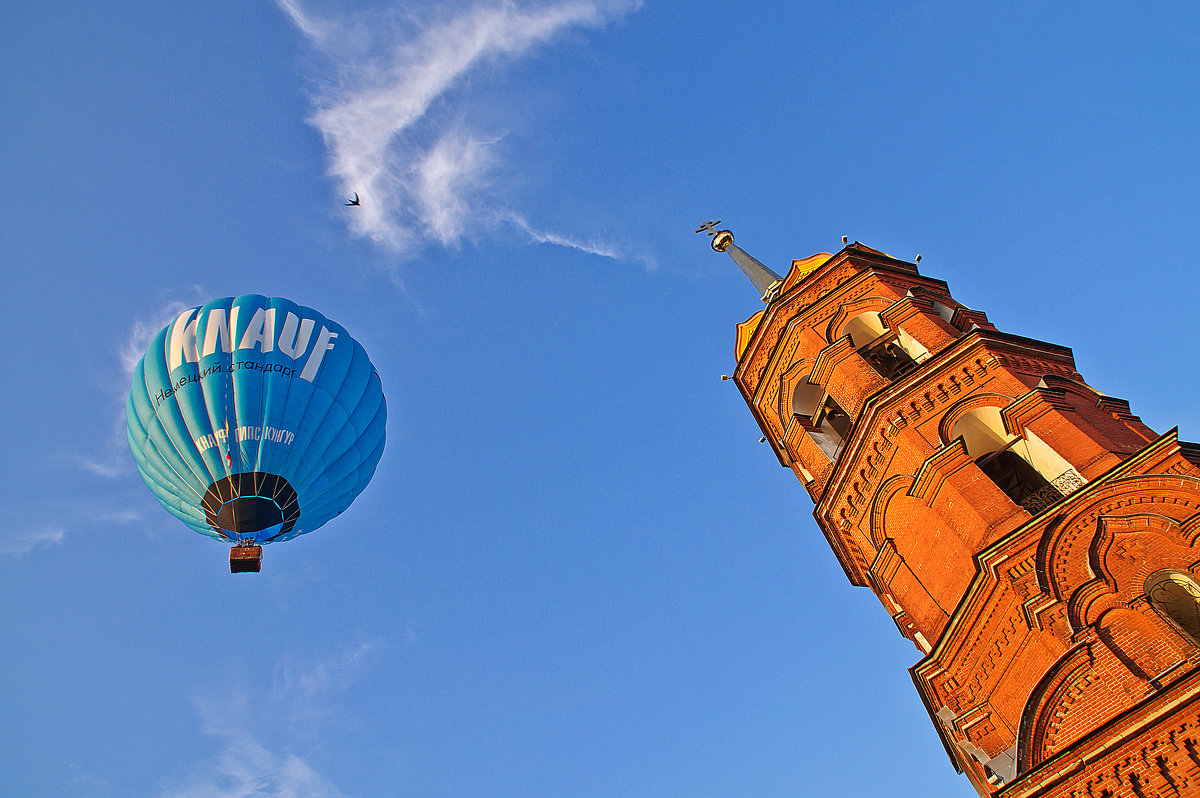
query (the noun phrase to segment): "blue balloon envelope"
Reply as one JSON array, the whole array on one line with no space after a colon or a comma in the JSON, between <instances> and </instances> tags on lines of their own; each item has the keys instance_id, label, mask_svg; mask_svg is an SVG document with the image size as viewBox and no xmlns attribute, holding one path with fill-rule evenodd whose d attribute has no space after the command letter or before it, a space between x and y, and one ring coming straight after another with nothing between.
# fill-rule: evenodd
<instances>
[{"instance_id":1,"label":"blue balloon envelope","mask_svg":"<svg viewBox=\"0 0 1200 798\"><path fill-rule=\"evenodd\" d=\"M193 530L225 542L244 545L284 541L314 530L345 510L371 480L385 444L386 405L379 378L363 347L340 326L313 310L280 298L245 295L219 299L186 311L156 335L135 371L126 409L128 441L142 477L163 506Z\"/></svg>"}]
</instances>

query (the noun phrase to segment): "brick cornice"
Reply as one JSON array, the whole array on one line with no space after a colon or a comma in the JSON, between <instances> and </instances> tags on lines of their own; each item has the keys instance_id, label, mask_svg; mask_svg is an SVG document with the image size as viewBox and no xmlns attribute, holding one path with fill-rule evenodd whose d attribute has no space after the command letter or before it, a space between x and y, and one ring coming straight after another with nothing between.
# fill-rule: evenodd
<instances>
[{"instance_id":1,"label":"brick cornice","mask_svg":"<svg viewBox=\"0 0 1200 798\"><path fill-rule=\"evenodd\" d=\"M933 301L926 298L919 299L910 295L903 298L893 303L886 309L881 312L881 317L888 329L894 331L905 322L913 318L929 311Z\"/></svg>"},{"instance_id":2,"label":"brick cornice","mask_svg":"<svg viewBox=\"0 0 1200 798\"><path fill-rule=\"evenodd\" d=\"M940 378L950 381L966 368L965 378L973 382L998 364L996 356L1008 352L1056 364L1061 369L1074 373L1074 363L1069 348L990 330L976 329L964 335L905 376L888 384L866 399L850 440L843 450L817 503L819 512L826 512L839 502L848 476L856 472L859 459L877 436L887 437L887 431L904 426L923 415L921 407L900 407L900 403L908 396L923 396L919 386L936 384ZM927 412L937 412L936 404L922 397L923 402L929 405ZM982 359L976 356L980 352L987 352L987 358ZM948 402L953 395L948 391L943 399Z\"/></svg>"},{"instance_id":3,"label":"brick cornice","mask_svg":"<svg viewBox=\"0 0 1200 798\"><path fill-rule=\"evenodd\" d=\"M1080 777L1097 766L1105 757L1121 751L1122 746L1136 745L1139 740L1151 736L1156 726L1163 724L1174 724L1173 717L1178 711L1200 706L1200 668L1195 668L1184 677L1171 684L1148 699L1117 715L1082 737L1066 749L1049 757L1005 786L998 794L1004 798L1028 798L1049 793L1051 789Z\"/></svg>"},{"instance_id":4,"label":"brick cornice","mask_svg":"<svg viewBox=\"0 0 1200 798\"><path fill-rule=\"evenodd\" d=\"M1053 519L1070 513L1070 508L1084 505L1107 484L1142 473L1145 469L1163 461L1165 453L1178 443L1173 429L1137 455L1120 464L1068 497L1050 513L1034 517L975 556L977 571L974 579L951 614L943 631L925 658L911 669L912 676L928 706L941 700L934 698L934 681L953 677L971 666L967 648L978 647L971 640L991 635L999 605L997 593L1011 573L1028 574L1030 563L1046 556L1047 541L1056 535L1043 533ZM1018 614L1021 629L1042 629L1041 616L1060 602L1040 589L1029 598L1014 597L1017 602L1012 609ZM1200 518L1195 518L1187 524L1200 532ZM1099 591L1108 587L1101 581L1096 586Z\"/></svg>"},{"instance_id":5,"label":"brick cornice","mask_svg":"<svg viewBox=\"0 0 1200 798\"><path fill-rule=\"evenodd\" d=\"M1177 429L1173 428L1136 454L1119 463L1080 488L1054 507L1051 515L1039 514L987 546L976 555L981 568L981 573L993 571L994 565L1026 547L1031 540L1040 540L1038 559L1043 559L1046 554L1041 548L1048 543L1048 537L1043 536L1044 529L1071 513L1072 509L1092 500L1096 493L1119 478L1132 475L1145 473L1146 464L1161 459L1164 454L1178 445Z\"/></svg>"},{"instance_id":6,"label":"brick cornice","mask_svg":"<svg viewBox=\"0 0 1200 798\"><path fill-rule=\"evenodd\" d=\"M889 583L896 574L902 561L900 556L896 549L894 541L886 539L880 547L870 568L871 575L884 584Z\"/></svg>"},{"instance_id":7,"label":"brick cornice","mask_svg":"<svg viewBox=\"0 0 1200 798\"><path fill-rule=\"evenodd\" d=\"M784 451L775 445L772 424L765 414L764 398L770 389L779 385L777 377L786 348L784 343L801 328L819 327L825 315L834 315L842 304L854 298L854 293L867 289L873 284L889 286L896 291L897 301L913 286L946 289L945 282L905 271L885 269L883 274L871 270L865 255L844 258L834 257L789 292L772 302L766 309L734 371L734 381L761 430L772 443L772 448L782 467L790 466L790 459ZM842 267L860 269L838 284L827 289L821 288L825 279Z\"/></svg>"},{"instance_id":8,"label":"brick cornice","mask_svg":"<svg viewBox=\"0 0 1200 798\"><path fill-rule=\"evenodd\" d=\"M814 364L810 381L820 385L826 385L829 379L837 365L843 362L848 358L857 355L856 351L848 336L839 339L822 350Z\"/></svg>"},{"instance_id":9,"label":"brick cornice","mask_svg":"<svg viewBox=\"0 0 1200 798\"><path fill-rule=\"evenodd\" d=\"M1014 435L1023 436L1026 429L1039 419L1054 410L1073 413L1074 409L1065 399L1065 391L1056 391L1052 389L1038 387L1018 398L1001 410L1001 417L1008 432Z\"/></svg>"},{"instance_id":10,"label":"brick cornice","mask_svg":"<svg viewBox=\"0 0 1200 798\"><path fill-rule=\"evenodd\" d=\"M930 504L936 497L938 490L947 478L973 462L962 440L956 439L925 460L907 494Z\"/></svg>"},{"instance_id":11,"label":"brick cornice","mask_svg":"<svg viewBox=\"0 0 1200 798\"><path fill-rule=\"evenodd\" d=\"M1174 429L1136 455L1119 464L1070 495L1054 508L1052 515L1042 514L1034 517L994 542L974 557L977 567L976 576L950 615L943 633L925 659L917 666L917 670L944 661L948 649L961 631L975 627L977 613L988 603L990 592L1002 578L1000 569L1003 564L1028 557L1033 553L1039 563L1044 563L1055 536L1044 534L1044 530L1058 517L1071 514L1071 508L1088 504L1100 489L1125 476L1141 474L1146 463L1158 459L1162 452L1177 443ZM1187 524L1200 532L1200 518ZM1044 612L1046 607L1038 606L1038 612ZM1046 593L1049 600L1054 603L1053 597ZM1039 566L1039 572L1044 572L1044 566Z\"/></svg>"},{"instance_id":12,"label":"brick cornice","mask_svg":"<svg viewBox=\"0 0 1200 798\"><path fill-rule=\"evenodd\" d=\"M900 301L911 288L935 288L949 292L945 282L920 275L911 264L886 258L878 260L873 256L852 253L842 258L847 251L842 250L786 294L779 297L768 306L738 363L735 373L739 383L754 381L748 396L757 398L773 367L779 344L786 336L786 330L794 326L817 327L821 321L813 322L813 317L827 313L834 314L847 296L870 281L896 289L896 301ZM835 285L823 288L826 278L840 270L854 270L851 275ZM750 373L750 365L758 363L763 375ZM887 264L903 264L910 269L889 268ZM771 351L763 353L763 347L768 347Z\"/></svg>"}]
</instances>

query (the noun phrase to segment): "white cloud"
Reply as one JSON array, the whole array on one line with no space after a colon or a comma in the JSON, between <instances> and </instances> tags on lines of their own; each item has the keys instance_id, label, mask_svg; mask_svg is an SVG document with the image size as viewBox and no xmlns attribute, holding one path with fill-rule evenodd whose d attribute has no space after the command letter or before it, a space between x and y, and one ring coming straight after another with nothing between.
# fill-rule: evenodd
<instances>
[{"instance_id":1,"label":"white cloud","mask_svg":"<svg viewBox=\"0 0 1200 798\"><path fill-rule=\"evenodd\" d=\"M191 299L168 298L144 316L133 321L123 343L115 350L120 369L120 376L103 386L106 393L110 394L113 407L108 436L100 450L94 453L60 452L53 455L52 459L68 463L100 477L109 479L124 476L132 471L133 465L128 449L126 436L125 405L133 372L154 336L184 310L201 304L205 301L202 289L194 285L190 291Z\"/></svg>"},{"instance_id":2,"label":"white cloud","mask_svg":"<svg viewBox=\"0 0 1200 798\"><path fill-rule=\"evenodd\" d=\"M319 696L334 693L356 681L359 676L374 666L377 656L384 645L381 639L372 639L360 643L338 654L323 658L285 659L276 669L272 679L272 694L284 701L297 700L312 702Z\"/></svg>"},{"instance_id":3,"label":"white cloud","mask_svg":"<svg viewBox=\"0 0 1200 798\"><path fill-rule=\"evenodd\" d=\"M185 786L164 790L161 794L163 798L337 798L343 794L302 758L294 754L279 754L271 752L245 733L228 734L225 745L216 762L204 773L196 773Z\"/></svg>"},{"instance_id":4,"label":"white cloud","mask_svg":"<svg viewBox=\"0 0 1200 798\"><path fill-rule=\"evenodd\" d=\"M99 457L75 453L60 453L53 456L54 460L61 461L90 472L95 475L106 478L114 478L129 472L130 466L126 461L127 458L120 457L118 452L110 451Z\"/></svg>"},{"instance_id":5,"label":"white cloud","mask_svg":"<svg viewBox=\"0 0 1200 798\"><path fill-rule=\"evenodd\" d=\"M166 300L144 317L135 319L125 340L118 352L118 357L125 376L125 390L128 391L128 380L156 334L187 309L203 303L202 292L199 286L194 286L191 290L193 301L171 298Z\"/></svg>"},{"instance_id":6,"label":"white cloud","mask_svg":"<svg viewBox=\"0 0 1200 798\"><path fill-rule=\"evenodd\" d=\"M522 217L514 213L507 217L523 232L532 240L539 243L548 243L580 250L588 253L610 258L619 259L624 257L613 244L595 240L585 241L571 238L560 234L538 230L534 228Z\"/></svg>"},{"instance_id":7,"label":"white cloud","mask_svg":"<svg viewBox=\"0 0 1200 798\"><path fill-rule=\"evenodd\" d=\"M497 147L503 136L475 130L463 116L448 118L446 104L467 92L471 75L526 55L574 30L597 29L637 8L641 0L570 0L521 4L507 0L487 0L446 13L444 4L430 3L421 19L397 12L342 19L321 19L302 8L298 0L276 0L295 25L332 64L335 75L317 91L311 123L321 132L330 155L329 171L347 197L357 193L363 203L346 214L351 231L399 254L429 241L452 247L479 230L493 231L502 226L516 226L534 242L565 246L608 258L625 259L616 246L535 230L500 197L492 178L503 159Z\"/></svg>"},{"instance_id":8,"label":"white cloud","mask_svg":"<svg viewBox=\"0 0 1200 798\"><path fill-rule=\"evenodd\" d=\"M337 697L373 668L386 643L379 639L369 639L327 656L287 656L274 668L269 689L235 689L223 696L199 698L195 701L205 733L221 739L221 752L214 758L202 761L184 784L163 790L160 798L336 798L342 794L330 779L320 773L302 752L306 740L315 740L340 721ZM263 744L265 739L275 740L274 744Z\"/></svg>"},{"instance_id":9,"label":"white cloud","mask_svg":"<svg viewBox=\"0 0 1200 798\"><path fill-rule=\"evenodd\" d=\"M128 524L137 523L143 521L144 517L142 513L138 511L125 509L117 509L113 510L96 512L95 518L105 522L115 524Z\"/></svg>"},{"instance_id":10,"label":"white cloud","mask_svg":"<svg viewBox=\"0 0 1200 798\"><path fill-rule=\"evenodd\" d=\"M412 192L427 235L446 245L452 245L462 239L468 230L471 219L480 215L474 206L475 199L487 183L488 170L496 158L489 148L493 142L483 141L458 128L449 131L421 156L417 164Z\"/></svg>"},{"instance_id":11,"label":"white cloud","mask_svg":"<svg viewBox=\"0 0 1200 798\"><path fill-rule=\"evenodd\" d=\"M338 654L319 658L284 658L273 673L270 699L288 719L289 725L296 729L313 728L324 724L337 715L337 697L357 681L359 677L374 667L384 646L382 640L372 639L361 643Z\"/></svg>"},{"instance_id":12,"label":"white cloud","mask_svg":"<svg viewBox=\"0 0 1200 798\"><path fill-rule=\"evenodd\" d=\"M65 537L65 529L56 525L46 525L35 529L8 533L0 538L0 555L21 556L29 553L35 549L59 545Z\"/></svg>"}]
</instances>

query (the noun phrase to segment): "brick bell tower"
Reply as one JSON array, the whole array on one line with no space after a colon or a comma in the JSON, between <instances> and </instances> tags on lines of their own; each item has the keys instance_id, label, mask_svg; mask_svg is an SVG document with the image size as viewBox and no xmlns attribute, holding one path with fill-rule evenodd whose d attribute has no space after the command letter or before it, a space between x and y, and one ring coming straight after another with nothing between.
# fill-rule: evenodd
<instances>
[{"instance_id":1,"label":"brick bell tower","mask_svg":"<svg viewBox=\"0 0 1200 798\"><path fill-rule=\"evenodd\" d=\"M732 234L713 221L700 227L753 281L767 306L737 327L735 381L781 464L793 471L815 503L814 517L852 584L870 588L922 657L909 672L956 769L965 774L980 795L1033 798L1159 798L1200 795L1200 447L1151 430L1123 402L1088 387L1067 348L999 331L979 312L954 301L945 282L920 275L916 266L855 242L837 252L794 261L782 278L735 245Z\"/></svg>"}]
</instances>

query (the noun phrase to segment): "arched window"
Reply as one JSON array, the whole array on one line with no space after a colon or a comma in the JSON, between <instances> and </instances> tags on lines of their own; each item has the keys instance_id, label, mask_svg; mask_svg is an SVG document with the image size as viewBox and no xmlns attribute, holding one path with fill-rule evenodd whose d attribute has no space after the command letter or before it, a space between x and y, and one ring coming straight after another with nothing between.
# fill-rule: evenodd
<instances>
[{"instance_id":1,"label":"arched window","mask_svg":"<svg viewBox=\"0 0 1200 798\"><path fill-rule=\"evenodd\" d=\"M1159 612L1170 619L1192 638L1194 642L1200 641L1200 586L1190 575L1180 571L1166 570L1151 574L1146 583L1145 592L1153 607Z\"/></svg>"},{"instance_id":2,"label":"arched window","mask_svg":"<svg viewBox=\"0 0 1200 798\"><path fill-rule=\"evenodd\" d=\"M1015 503L1035 515L1056 503L1083 485L1083 480L1070 464L1030 431L1023 437L1007 433L998 407L983 407L967 412L957 421L951 434L953 438L962 437L969 454L987 476Z\"/></svg>"},{"instance_id":3,"label":"arched window","mask_svg":"<svg viewBox=\"0 0 1200 798\"><path fill-rule=\"evenodd\" d=\"M793 392L792 406L794 415L804 428L806 433L831 460L835 459L850 432L852 420L831 395L826 394L821 386L808 382L806 378L798 382Z\"/></svg>"},{"instance_id":4,"label":"arched window","mask_svg":"<svg viewBox=\"0 0 1200 798\"><path fill-rule=\"evenodd\" d=\"M902 331L889 331L878 312L868 311L859 314L849 320L844 328L844 333L850 337L852 344L881 376L891 379L901 376L915 368L922 354L928 358L928 352Z\"/></svg>"}]
</instances>

